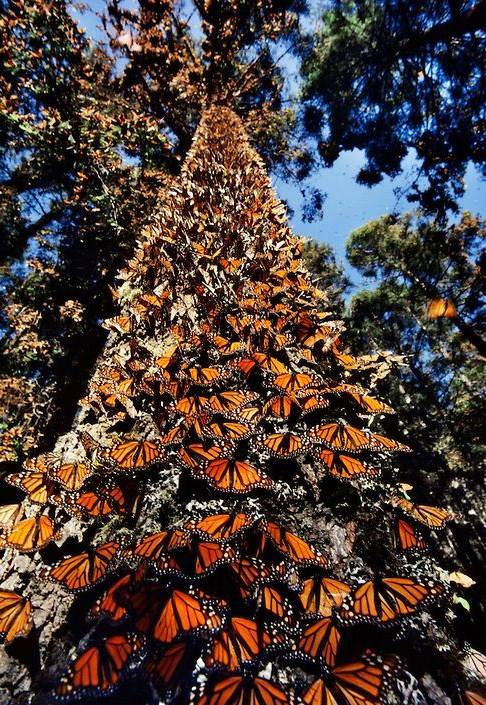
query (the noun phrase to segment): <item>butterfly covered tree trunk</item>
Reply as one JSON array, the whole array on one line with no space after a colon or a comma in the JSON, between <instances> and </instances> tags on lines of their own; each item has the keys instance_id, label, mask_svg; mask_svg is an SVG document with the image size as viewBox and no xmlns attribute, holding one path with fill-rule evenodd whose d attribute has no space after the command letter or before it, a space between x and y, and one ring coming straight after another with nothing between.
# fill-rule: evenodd
<instances>
[{"instance_id":1,"label":"butterfly covered tree trunk","mask_svg":"<svg viewBox=\"0 0 486 705\"><path fill-rule=\"evenodd\" d=\"M398 428L391 408L365 391L363 386L385 361L375 356L359 360L343 352L343 324L325 310L325 295L314 286L302 262L302 245L289 229L284 207L276 198L260 158L250 145L242 122L231 110L215 104L205 112L179 178L161 196L160 210L142 233L137 251L120 275L118 291L119 316L104 323L111 333L72 432L60 439L53 452L29 462L22 474L8 477L10 487L27 495L22 504L12 502L1 509L4 574L0 606L0 629L8 642L1 659L1 702L113 702L148 703L169 702L228 705L251 702L285 705L295 699L308 705L341 704L419 703L425 690L431 702L447 704L468 672L461 664L462 648L433 618L431 609L443 626L448 589L442 572L427 553L420 525L439 529L451 516L448 511L409 502L396 485L394 454L409 452L407 446L383 433Z\"/></svg>"}]
</instances>

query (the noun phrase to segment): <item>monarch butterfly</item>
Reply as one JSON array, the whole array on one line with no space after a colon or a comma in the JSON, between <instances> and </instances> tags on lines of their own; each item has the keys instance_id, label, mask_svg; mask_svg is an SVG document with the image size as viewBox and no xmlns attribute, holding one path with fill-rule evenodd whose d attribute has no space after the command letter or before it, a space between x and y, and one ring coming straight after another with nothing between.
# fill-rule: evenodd
<instances>
[{"instance_id":1,"label":"monarch butterfly","mask_svg":"<svg viewBox=\"0 0 486 705\"><path fill-rule=\"evenodd\" d=\"M260 445L269 450L272 456L282 458L293 458L300 454L304 453L307 447L303 437L290 432L284 432L282 433L276 433L265 436L261 436L258 441Z\"/></svg>"},{"instance_id":2,"label":"monarch butterfly","mask_svg":"<svg viewBox=\"0 0 486 705\"><path fill-rule=\"evenodd\" d=\"M205 396L188 396L180 399L175 405L175 409L186 417L191 417L200 415L208 403L209 399Z\"/></svg>"},{"instance_id":3,"label":"monarch butterfly","mask_svg":"<svg viewBox=\"0 0 486 705\"><path fill-rule=\"evenodd\" d=\"M312 429L309 433L309 438L313 441L321 441L330 448L336 450L356 452L365 448L370 448L372 444L368 433L349 425L345 425L338 423L329 423Z\"/></svg>"},{"instance_id":4,"label":"monarch butterfly","mask_svg":"<svg viewBox=\"0 0 486 705\"><path fill-rule=\"evenodd\" d=\"M238 584L242 598L246 600L249 596L252 588L258 583L267 580L270 576L270 570L263 562L255 558L250 558L242 557L230 564L230 568Z\"/></svg>"},{"instance_id":5,"label":"monarch butterfly","mask_svg":"<svg viewBox=\"0 0 486 705\"><path fill-rule=\"evenodd\" d=\"M235 410L254 400L259 395L253 392L224 391L210 397L208 403L212 410L219 413L227 413Z\"/></svg>"},{"instance_id":6,"label":"monarch butterfly","mask_svg":"<svg viewBox=\"0 0 486 705\"><path fill-rule=\"evenodd\" d=\"M120 621L127 615L126 600L121 599L124 589L128 589L132 583L133 575L129 573L118 580L102 595L91 609L89 613L89 618L109 617L111 621L116 622Z\"/></svg>"},{"instance_id":7,"label":"monarch butterfly","mask_svg":"<svg viewBox=\"0 0 486 705\"><path fill-rule=\"evenodd\" d=\"M232 355L245 350L246 346L244 342L240 341L233 341L219 335L211 336L210 339L216 348L217 351L222 355Z\"/></svg>"},{"instance_id":8,"label":"monarch butterfly","mask_svg":"<svg viewBox=\"0 0 486 705\"><path fill-rule=\"evenodd\" d=\"M403 519L398 519L396 529L396 534L398 545L401 550L413 550L415 549L420 550L426 548L428 544L422 536L418 533L413 526Z\"/></svg>"},{"instance_id":9,"label":"monarch butterfly","mask_svg":"<svg viewBox=\"0 0 486 705\"><path fill-rule=\"evenodd\" d=\"M328 396L326 394L312 388L308 388L303 390L302 394L297 394L303 415L311 413L321 409L327 408L330 404Z\"/></svg>"},{"instance_id":10,"label":"monarch butterfly","mask_svg":"<svg viewBox=\"0 0 486 705\"><path fill-rule=\"evenodd\" d=\"M99 645L90 647L80 654L70 667L67 673L60 681L55 691L56 697L82 698L109 694L118 686L129 665L144 648L144 641L142 637L133 633L110 636L103 640Z\"/></svg>"},{"instance_id":11,"label":"monarch butterfly","mask_svg":"<svg viewBox=\"0 0 486 705\"><path fill-rule=\"evenodd\" d=\"M358 661L340 665L332 669L326 680L319 678L312 683L302 694L302 702L306 705L379 705L383 702L382 697L390 685L392 677L398 666L396 657L390 656L380 658L376 655L369 652Z\"/></svg>"},{"instance_id":12,"label":"monarch butterfly","mask_svg":"<svg viewBox=\"0 0 486 705\"><path fill-rule=\"evenodd\" d=\"M438 599L445 594L445 587L440 583L428 580L425 584L406 577L393 577L369 581L359 586L346 598L342 607L338 614L343 623L351 623L359 621L376 622L382 624L412 614L429 602Z\"/></svg>"},{"instance_id":13,"label":"monarch butterfly","mask_svg":"<svg viewBox=\"0 0 486 705\"><path fill-rule=\"evenodd\" d=\"M261 369L276 375L287 374L289 371L285 364L278 359L266 353L260 352L254 352L252 356L253 362Z\"/></svg>"},{"instance_id":14,"label":"monarch butterfly","mask_svg":"<svg viewBox=\"0 0 486 705\"><path fill-rule=\"evenodd\" d=\"M186 434L186 430L183 425L179 425L172 428L159 439L160 446L167 446L177 444L182 441Z\"/></svg>"},{"instance_id":15,"label":"monarch butterfly","mask_svg":"<svg viewBox=\"0 0 486 705\"><path fill-rule=\"evenodd\" d=\"M323 554L308 543L296 535L279 526L275 523L271 521L266 521L263 525L262 541L260 550L265 549L265 538L268 537L276 548L285 555L289 556L292 561L300 565L315 565L325 567L328 565L328 560Z\"/></svg>"},{"instance_id":16,"label":"monarch butterfly","mask_svg":"<svg viewBox=\"0 0 486 705\"><path fill-rule=\"evenodd\" d=\"M223 368L215 367L195 367L187 369L187 377L193 382L201 386L210 386L223 378L228 376L228 371Z\"/></svg>"},{"instance_id":17,"label":"monarch butterfly","mask_svg":"<svg viewBox=\"0 0 486 705\"><path fill-rule=\"evenodd\" d=\"M258 596L259 607L266 617L276 619L279 626L293 626L295 619L295 612L289 599L283 594L282 590L271 585L264 585L257 594Z\"/></svg>"},{"instance_id":18,"label":"monarch butterfly","mask_svg":"<svg viewBox=\"0 0 486 705\"><path fill-rule=\"evenodd\" d=\"M237 556L237 552L230 546L221 545L220 543L209 541L202 541L195 537L182 553L181 562L184 567L184 572L198 577L211 573L222 564L232 562Z\"/></svg>"},{"instance_id":19,"label":"monarch butterfly","mask_svg":"<svg viewBox=\"0 0 486 705\"><path fill-rule=\"evenodd\" d=\"M70 591L77 591L85 589L98 582L103 578L120 546L118 542L109 542L98 546L92 550L65 559L60 562L50 570L50 576L55 580L61 583Z\"/></svg>"},{"instance_id":20,"label":"monarch butterfly","mask_svg":"<svg viewBox=\"0 0 486 705\"><path fill-rule=\"evenodd\" d=\"M26 553L41 550L57 537L52 520L46 515L39 515L21 521L17 523L8 535L6 539L7 544L22 552Z\"/></svg>"},{"instance_id":21,"label":"monarch butterfly","mask_svg":"<svg viewBox=\"0 0 486 705\"><path fill-rule=\"evenodd\" d=\"M28 494L29 500L37 504L46 504L52 496L56 495L56 486L54 482L48 478L44 470L40 471L35 470L9 475L4 479L10 484L21 489Z\"/></svg>"},{"instance_id":22,"label":"monarch butterfly","mask_svg":"<svg viewBox=\"0 0 486 705\"><path fill-rule=\"evenodd\" d=\"M348 480L360 475L376 476L379 475L379 470L371 466L365 465L356 458L342 454L326 449L320 449L316 454L318 460L323 461L329 474L340 479Z\"/></svg>"},{"instance_id":23,"label":"monarch butterfly","mask_svg":"<svg viewBox=\"0 0 486 705\"><path fill-rule=\"evenodd\" d=\"M164 356L156 359L155 362L156 365L164 370L166 370L175 365L179 358L179 345L174 345L167 350Z\"/></svg>"},{"instance_id":24,"label":"monarch butterfly","mask_svg":"<svg viewBox=\"0 0 486 705\"><path fill-rule=\"evenodd\" d=\"M148 560L156 565L166 566L169 551L187 546L191 536L185 531L178 529L169 529L169 530L145 536L137 545L134 551L134 555Z\"/></svg>"},{"instance_id":25,"label":"monarch butterfly","mask_svg":"<svg viewBox=\"0 0 486 705\"><path fill-rule=\"evenodd\" d=\"M198 534L204 537L208 537L217 542L222 542L232 538L238 535L252 526L255 520L247 514L234 512L207 516L202 519L189 521L184 525L184 529Z\"/></svg>"},{"instance_id":26,"label":"monarch butterfly","mask_svg":"<svg viewBox=\"0 0 486 705\"><path fill-rule=\"evenodd\" d=\"M453 319L457 317L457 310L453 302L449 299L436 298L430 301L427 308L427 317L431 320L439 318L446 318Z\"/></svg>"},{"instance_id":27,"label":"monarch butterfly","mask_svg":"<svg viewBox=\"0 0 486 705\"><path fill-rule=\"evenodd\" d=\"M181 642L164 647L160 653L151 653L149 657L143 665L144 670L157 687L166 690L170 690L176 687L178 676L184 663L184 658L188 652L188 644Z\"/></svg>"},{"instance_id":28,"label":"monarch butterfly","mask_svg":"<svg viewBox=\"0 0 486 705\"><path fill-rule=\"evenodd\" d=\"M394 507L398 507L408 514L417 521L432 529L442 529L447 522L455 518L454 513L442 508L433 506L416 504L404 498L397 497L393 497L391 501Z\"/></svg>"},{"instance_id":29,"label":"monarch butterfly","mask_svg":"<svg viewBox=\"0 0 486 705\"><path fill-rule=\"evenodd\" d=\"M372 441L372 448L375 450L383 450L405 452L410 452L411 448L408 446L395 440L386 437L380 434L370 433L370 437Z\"/></svg>"},{"instance_id":30,"label":"monarch butterfly","mask_svg":"<svg viewBox=\"0 0 486 705\"><path fill-rule=\"evenodd\" d=\"M239 705L250 703L257 705L291 705L291 697L275 684L269 680L259 677L249 677L236 675L222 678L215 681L211 681L205 684L203 693L195 700L195 705Z\"/></svg>"},{"instance_id":31,"label":"monarch butterfly","mask_svg":"<svg viewBox=\"0 0 486 705\"><path fill-rule=\"evenodd\" d=\"M266 414L269 410L273 416L287 419L291 416L300 413L301 409L301 405L298 399L287 394L282 394L281 395L277 395L268 400L264 407L264 414Z\"/></svg>"},{"instance_id":32,"label":"monarch butterfly","mask_svg":"<svg viewBox=\"0 0 486 705\"><path fill-rule=\"evenodd\" d=\"M333 620L329 617L325 617L318 620L303 630L298 643L298 651L316 661L322 660L328 667L333 667L336 662L336 658L341 637L339 629L334 625Z\"/></svg>"},{"instance_id":33,"label":"monarch butterfly","mask_svg":"<svg viewBox=\"0 0 486 705\"><path fill-rule=\"evenodd\" d=\"M342 384L333 388L333 393L343 393L350 397L357 404L364 409L367 413L374 414L378 413L385 414L392 414L396 413L392 407L368 395L362 393L358 388L352 385Z\"/></svg>"},{"instance_id":34,"label":"monarch butterfly","mask_svg":"<svg viewBox=\"0 0 486 705\"><path fill-rule=\"evenodd\" d=\"M312 349L317 343L322 342L327 347L331 345L343 328L343 323L336 321L331 321L327 324L323 324L319 322L315 322L308 313L302 312L298 317L297 323L296 338L303 347Z\"/></svg>"},{"instance_id":35,"label":"monarch butterfly","mask_svg":"<svg viewBox=\"0 0 486 705\"><path fill-rule=\"evenodd\" d=\"M256 426L259 422L262 416L262 410L260 406L255 405L242 408L237 410L237 412L233 414L229 414L229 417L241 422Z\"/></svg>"},{"instance_id":36,"label":"monarch butterfly","mask_svg":"<svg viewBox=\"0 0 486 705\"><path fill-rule=\"evenodd\" d=\"M0 505L0 548L4 548L5 542L4 538L5 533L10 532L13 526L21 520L24 513L24 509L23 504L20 503L16 504Z\"/></svg>"},{"instance_id":37,"label":"monarch butterfly","mask_svg":"<svg viewBox=\"0 0 486 705\"><path fill-rule=\"evenodd\" d=\"M161 642L170 643L180 636L190 633L194 635L203 632L207 634L212 634L219 630L223 623L222 616L216 612L212 604L180 590L173 589L166 602L154 627L154 637Z\"/></svg>"},{"instance_id":38,"label":"monarch butterfly","mask_svg":"<svg viewBox=\"0 0 486 705\"><path fill-rule=\"evenodd\" d=\"M242 461L227 457L221 457L210 461L198 468L193 468L192 473L194 477L205 479L210 485L223 492L246 493L257 488L271 489L274 486L272 480L254 466Z\"/></svg>"},{"instance_id":39,"label":"monarch butterfly","mask_svg":"<svg viewBox=\"0 0 486 705\"><path fill-rule=\"evenodd\" d=\"M99 491L87 489L76 496L75 505L91 517L104 517L113 512L125 514L132 512L139 497L135 493L135 489L136 485L128 483L120 483L116 484L108 483L106 487L101 488Z\"/></svg>"},{"instance_id":40,"label":"monarch butterfly","mask_svg":"<svg viewBox=\"0 0 486 705\"><path fill-rule=\"evenodd\" d=\"M32 606L29 599L21 596L10 590L0 590L0 636L7 643L11 642L15 637L27 635L33 625L31 614L32 610Z\"/></svg>"},{"instance_id":41,"label":"monarch butterfly","mask_svg":"<svg viewBox=\"0 0 486 705\"><path fill-rule=\"evenodd\" d=\"M190 444L179 449L179 454L184 463L191 468L194 468L200 465L202 461L210 461L221 456L223 448L213 445L209 442L204 443L198 443Z\"/></svg>"},{"instance_id":42,"label":"monarch butterfly","mask_svg":"<svg viewBox=\"0 0 486 705\"><path fill-rule=\"evenodd\" d=\"M410 449L405 445L381 435L364 431L349 425L345 425L337 423L330 423L313 428L309 433L309 438L314 441L317 439L323 442L327 446L336 450L342 450L350 452L357 452L364 449L400 451L409 451Z\"/></svg>"},{"instance_id":43,"label":"monarch butterfly","mask_svg":"<svg viewBox=\"0 0 486 705\"><path fill-rule=\"evenodd\" d=\"M207 425L204 429L203 433L216 439L227 440L238 440L246 438L252 434L252 427L244 423L229 421L225 421L221 422L213 422Z\"/></svg>"},{"instance_id":44,"label":"monarch butterfly","mask_svg":"<svg viewBox=\"0 0 486 705\"><path fill-rule=\"evenodd\" d=\"M475 675L478 678L482 680L486 680L486 655L479 651L470 647L467 648L467 654L464 663L465 668Z\"/></svg>"},{"instance_id":45,"label":"monarch butterfly","mask_svg":"<svg viewBox=\"0 0 486 705\"><path fill-rule=\"evenodd\" d=\"M314 577L304 581L302 589L298 596L306 615L313 616L330 617L334 608L342 605L345 596L349 593L351 589L349 585L338 580L324 577Z\"/></svg>"},{"instance_id":46,"label":"monarch butterfly","mask_svg":"<svg viewBox=\"0 0 486 705\"><path fill-rule=\"evenodd\" d=\"M240 617L232 617L222 631L215 637L210 650L205 659L205 663L208 668L221 668L231 672L239 669L241 665L254 663L262 656L264 651L269 647L285 641L283 636L271 635L261 626L251 619Z\"/></svg>"},{"instance_id":47,"label":"monarch butterfly","mask_svg":"<svg viewBox=\"0 0 486 705\"><path fill-rule=\"evenodd\" d=\"M59 483L65 488L70 491L78 491L84 482L92 473L92 469L84 463L80 462L76 462L66 463L60 462L55 464L49 464L48 471L50 477L54 480Z\"/></svg>"},{"instance_id":48,"label":"monarch butterfly","mask_svg":"<svg viewBox=\"0 0 486 705\"><path fill-rule=\"evenodd\" d=\"M117 466L127 470L145 468L162 457L162 453L158 443L146 440L139 441L133 440L128 440L114 446L109 452L109 457Z\"/></svg>"}]
</instances>

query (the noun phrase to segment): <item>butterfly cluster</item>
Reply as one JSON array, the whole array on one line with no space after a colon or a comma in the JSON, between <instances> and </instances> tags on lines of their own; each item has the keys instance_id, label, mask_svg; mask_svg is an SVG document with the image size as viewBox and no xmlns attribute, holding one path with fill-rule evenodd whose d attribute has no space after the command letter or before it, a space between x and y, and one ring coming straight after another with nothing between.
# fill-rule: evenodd
<instances>
[{"instance_id":1,"label":"butterfly cluster","mask_svg":"<svg viewBox=\"0 0 486 705\"><path fill-rule=\"evenodd\" d=\"M281 524L271 511L282 480L291 485L304 481L299 466L305 459L319 475L376 491L377 502L392 520L398 548L410 553L426 550L427 543L420 529L439 529L454 516L445 509L413 503L380 477L382 460L390 454L410 451L406 444L365 427L372 415L393 414L393 409L360 386L360 375L373 361L346 354L342 345L343 324L321 309L323 296L303 266L301 242L289 232L283 207L275 198L259 158L249 146L241 123L231 112L214 107L206 112L178 181L168 190L157 217L146 229L140 247L121 274L116 297L121 314L105 322L110 335L107 356L95 372L83 404L95 423L112 430L107 434L81 433L84 457L68 458L50 452L28 461L23 472L10 475L6 481L26 494L25 502L0 507L0 541L4 548L27 552L40 551L61 536L67 519L101 524L117 515L135 525L146 500L143 486L148 476L155 484L160 470L167 467L199 497L225 500L229 511L201 513L152 534L117 537L62 560L48 570L48 577L75 594L104 583L104 591L89 610L90 640L52 691L54 702L70 702L113 694L129 677L148 679L166 700L193 701L199 705L238 705L245 702L281 705L297 700L308 705L376 705L384 701L400 666L397 658L368 649L355 654L354 628L365 623L372 630L401 625L428 605L446 599L447 589L441 581L412 571L354 581L339 580L325 554ZM33 626L30 600L9 591L0 594L0 631L8 642ZM297 666L309 675L301 684L284 685L261 674L262 667L271 662ZM249 494L258 500L262 512L256 517L240 509Z\"/></svg>"}]
</instances>

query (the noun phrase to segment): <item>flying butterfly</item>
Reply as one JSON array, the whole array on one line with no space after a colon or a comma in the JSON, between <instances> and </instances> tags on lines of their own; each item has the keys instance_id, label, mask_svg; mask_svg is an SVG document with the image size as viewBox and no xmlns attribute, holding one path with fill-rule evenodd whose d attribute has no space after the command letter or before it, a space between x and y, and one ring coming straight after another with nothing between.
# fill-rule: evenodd
<instances>
[{"instance_id":1,"label":"flying butterfly","mask_svg":"<svg viewBox=\"0 0 486 705\"><path fill-rule=\"evenodd\" d=\"M414 519L424 525L431 529L442 529L447 522L455 518L455 514L448 510L433 506L416 504L404 498L397 497L393 497L391 501L393 506L398 507Z\"/></svg>"},{"instance_id":2,"label":"flying butterfly","mask_svg":"<svg viewBox=\"0 0 486 705\"><path fill-rule=\"evenodd\" d=\"M66 558L60 562L50 570L50 577L55 580L61 583L70 591L79 591L90 587L101 580L105 575L113 560L120 546L118 542L108 542L86 552Z\"/></svg>"},{"instance_id":3,"label":"flying butterfly","mask_svg":"<svg viewBox=\"0 0 486 705\"><path fill-rule=\"evenodd\" d=\"M208 404L209 406L214 412L223 414L232 412L238 409L252 401L259 396L254 392L224 391L213 395L209 397Z\"/></svg>"}]
</instances>

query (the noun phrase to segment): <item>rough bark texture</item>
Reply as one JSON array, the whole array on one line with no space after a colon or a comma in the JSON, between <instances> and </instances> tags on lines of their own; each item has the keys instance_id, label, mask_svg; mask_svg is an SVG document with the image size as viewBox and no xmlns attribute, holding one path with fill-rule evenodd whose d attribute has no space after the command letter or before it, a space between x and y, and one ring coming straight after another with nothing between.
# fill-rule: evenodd
<instances>
[{"instance_id":1,"label":"rough bark texture","mask_svg":"<svg viewBox=\"0 0 486 705\"><path fill-rule=\"evenodd\" d=\"M445 576L430 558L401 558L392 546L391 527L396 515L388 500L397 492L391 486L394 474L391 458L379 448L364 449L382 469L383 478L362 470L348 482L338 482L323 463L316 462L312 443L307 441L316 425L345 418L355 425L369 426L371 417L332 387L368 377L382 359L353 360L338 351L343 325L316 311L326 298L313 287L301 261L301 247L288 228L283 206L277 201L258 155L251 149L241 121L230 111L217 105L206 111L178 181L161 196L160 211L143 234L138 252L122 273L118 295L122 313L130 319L107 322L112 331L103 356L94 372L87 401L81 408L72 431L57 442L54 453L67 459L82 459L93 466L92 483L133 474L140 498L132 515L111 513L107 521L87 520L80 512L68 512L69 496L46 509L61 527L61 537L41 552L28 555L5 552L2 587L31 597L36 627L27 638L15 641L0 656L0 703L45 703L79 644L98 628L83 618L101 589L74 597L47 575L49 566L63 556L81 552L86 546L124 536L127 547L135 546L142 535L197 516L237 510L255 518L268 517L313 543L327 555L331 575L344 581L365 580L375 573ZM224 495L194 478L181 461L177 450L207 433L208 411L185 413L176 406L183 394L209 394L202 386L193 391L189 383L172 398L164 390L165 363L156 363L176 345L187 363L170 382L187 378L187 367L220 366L232 371L223 389L254 391L262 414L239 451L247 461L261 468L274 482L273 490ZM422 703L424 691L430 703L448 705L451 693L444 692L459 678L461 654L426 611L419 611L405 630L356 632L355 644L396 651L418 669L421 685L403 669L393 688L382 695L382 702ZM272 407L278 370L256 365L256 381L242 375L237 363L258 351L268 352L290 371L310 374L322 404L313 415L304 415L300 408L305 397L287 396L296 409L288 419ZM109 452L122 438L159 439L179 423L185 437L173 448L163 446L157 461L130 473L116 464ZM306 444L286 461L269 452L260 438L290 429ZM136 678L113 702L159 702L144 674ZM123 394L106 369L133 373L134 388ZM270 674L285 685L297 670L277 661ZM232 353L222 353L214 335L247 343ZM112 568L114 575L133 566L129 559L120 555ZM87 431L93 440L87 455L79 438ZM255 328L255 320L272 321L272 327ZM440 656L435 644L457 652ZM279 319L289 319L278 332Z\"/></svg>"}]
</instances>

